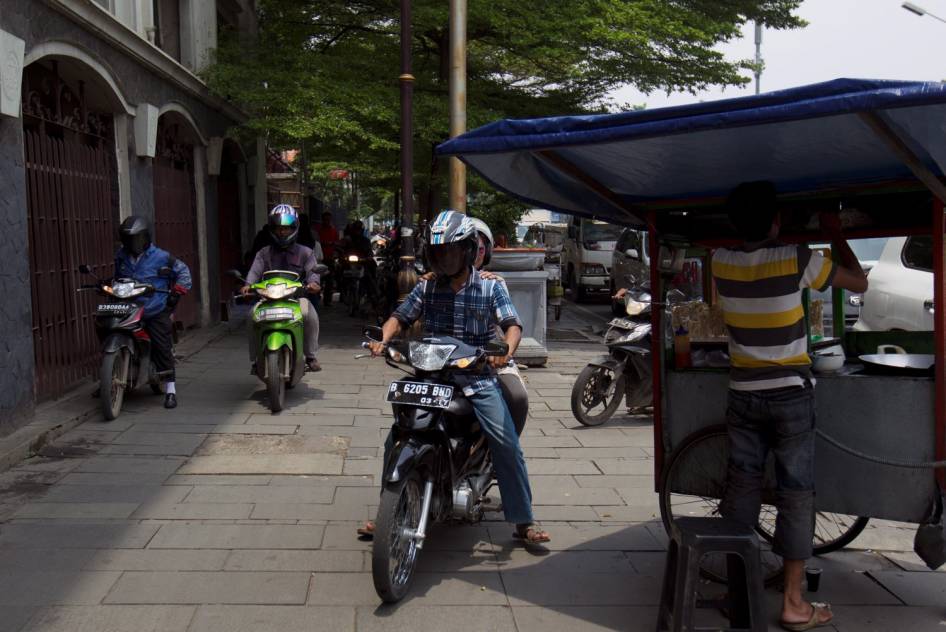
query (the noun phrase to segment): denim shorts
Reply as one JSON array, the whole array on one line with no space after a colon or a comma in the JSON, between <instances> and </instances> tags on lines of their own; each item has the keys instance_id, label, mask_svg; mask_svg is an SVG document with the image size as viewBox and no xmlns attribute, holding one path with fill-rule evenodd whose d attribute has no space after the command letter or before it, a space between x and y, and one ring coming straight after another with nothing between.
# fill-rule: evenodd
<instances>
[{"instance_id":1,"label":"denim shorts","mask_svg":"<svg viewBox=\"0 0 946 632\"><path fill-rule=\"evenodd\" d=\"M814 480L815 414L814 389L810 386L761 391L729 391L727 418L730 454L726 494L721 507L723 515L753 525L758 519L766 461L769 452L773 452L775 463L775 501L778 511L776 526L775 550L789 559L806 559L811 555L814 521Z\"/></svg>"}]
</instances>

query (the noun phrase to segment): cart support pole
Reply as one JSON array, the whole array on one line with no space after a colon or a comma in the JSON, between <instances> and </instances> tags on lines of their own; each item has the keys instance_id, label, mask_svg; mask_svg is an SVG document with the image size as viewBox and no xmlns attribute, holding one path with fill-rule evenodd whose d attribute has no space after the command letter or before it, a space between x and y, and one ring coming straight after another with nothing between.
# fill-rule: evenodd
<instances>
[{"instance_id":1,"label":"cart support pole","mask_svg":"<svg viewBox=\"0 0 946 632\"><path fill-rule=\"evenodd\" d=\"M665 446L663 439L663 408L662 377L664 345L664 339L662 322L663 308L659 307L651 309L651 321L652 326L651 341L652 380L654 433L655 483L655 490L659 492L662 486L662 476ZM662 304L664 295L657 263L659 245L656 228L656 211L649 211L647 221L650 228L647 233L650 255L650 276L652 296L660 297L657 301Z\"/></svg>"},{"instance_id":2,"label":"cart support pole","mask_svg":"<svg viewBox=\"0 0 946 632\"><path fill-rule=\"evenodd\" d=\"M932 230L934 271L934 310L935 370L935 459L940 460L946 458L946 258L946 249L944 245L946 230L946 217L943 200L934 197ZM946 470L937 467L936 472L937 482L941 490L946 489Z\"/></svg>"}]
</instances>

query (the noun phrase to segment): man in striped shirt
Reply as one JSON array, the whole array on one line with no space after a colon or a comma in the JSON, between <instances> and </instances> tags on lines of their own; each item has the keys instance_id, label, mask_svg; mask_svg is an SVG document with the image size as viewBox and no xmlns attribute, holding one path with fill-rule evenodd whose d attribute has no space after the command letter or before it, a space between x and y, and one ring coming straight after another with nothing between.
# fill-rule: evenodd
<instances>
[{"instance_id":1,"label":"man in striped shirt","mask_svg":"<svg viewBox=\"0 0 946 632\"><path fill-rule=\"evenodd\" d=\"M814 520L814 396L801 290L808 288L823 290L831 285L857 292L867 291L867 278L842 235L837 214L821 214L821 229L830 237L837 264L804 246L778 244L779 222L774 184L766 181L740 184L728 197L729 217L743 243L737 248L718 250L713 257L712 268L730 339L731 374L727 416L730 450L726 493L721 505L721 514L748 525L756 525L761 505L761 490L767 452L773 450L776 462L776 502L778 510L774 547L785 559L785 587L780 623L788 630L804 630L827 624L831 619L830 607L814 606L802 599L802 580L805 560L811 556Z\"/></svg>"}]
</instances>

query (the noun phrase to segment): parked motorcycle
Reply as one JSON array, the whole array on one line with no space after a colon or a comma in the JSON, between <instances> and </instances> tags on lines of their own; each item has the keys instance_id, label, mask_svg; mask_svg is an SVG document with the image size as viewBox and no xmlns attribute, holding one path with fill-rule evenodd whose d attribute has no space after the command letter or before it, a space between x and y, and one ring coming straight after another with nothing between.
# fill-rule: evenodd
<instances>
[{"instance_id":1,"label":"parked motorcycle","mask_svg":"<svg viewBox=\"0 0 946 632\"><path fill-rule=\"evenodd\" d=\"M94 315L95 330L102 344L99 396L104 417L108 421L114 420L120 413L126 391L148 384L154 394L161 394L160 380L151 359L151 339L143 324L144 308L137 304L137 299L151 295L156 292L167 293L167 290L158 290L153 285L137 282L131 279L118 279L111 281L96 279L95 283L80 286L79 291L92 290L107 298L107 302L98 305ZM84 263L78 267L80 273L94 277L89 266ZM167 267L159 269L159 275L171 275L171 269Z\"/></svg>"},{"instance_id":2,"label":"parked motorcycle","mask_svg":"<svg viewBox=\"0 0 946 632\"><path fill-rule=\"evenodd\" d=\"M251 355L255 358L252 370L267 387L270 408L273 413L281 411L285 404L285 391L294 387L303 377L305 370L302 311L298 299L304 296L305 288L297 273L291 271L273 270L264 273L261 280L250 287L258 300L252 309L253 331L251 339ZM245 279L234 269L231 274L245 283Z\"/></svg>"},{"instance_id":3,"label":"parked motorcycle","mask_svg":"<svg viewBox=\"0 0 946 632\"><path fill-rule=\"evenodd\" d=\"M409 591L430 523L453 521L477 523L486 511L500 511L500 505L491 501L487 494L495 483L493 466L485 435L481 431L471 404L453 377L464 372L480 370L487 357L506 355L509 346L498 341L484 348L472 347L454 338L443 336L427 336L419 340L391 340L386 349L386 363L410 374L411 378L393 382L387 392L387 401L392 403L394 422L392 430L393 449L386 463L382 478L382 492L375 525L372 558L372 574L377 593L386 604L400 601ZM376 341L381 339L380 327L365 328L365 336Z\"/></svg>"},{"instance_id":4,"label":"parked motorcycle","mask_svg":"<svg viewBox=\"0 0 946 632\"><path fill-rule=\"evenodd\" d=\"M342 281L342 295L341 299L348 307L349 316L356 316L360 315L363 301L370 292L367 279L367 259L355 253L346 253L341 259Z\"/></svg>"},{"instance_id":5,"label":"parked motorcycle","mask_svg":"<svg viewBox=\"0 0 946 632\"><path fill-rule=\"evenodd\" d=\"M588 364L579 375L573 387L571 397L571 408L576 419L585 426L598 426L606 422L615 412L624 398L628 409L650 406L652 401L651 324L651 297L647 288L638 290L630 290L623 299L626 316L612 319L604 336L604 343L608 348L609 354Z\"/></svg>"}]
</instances>

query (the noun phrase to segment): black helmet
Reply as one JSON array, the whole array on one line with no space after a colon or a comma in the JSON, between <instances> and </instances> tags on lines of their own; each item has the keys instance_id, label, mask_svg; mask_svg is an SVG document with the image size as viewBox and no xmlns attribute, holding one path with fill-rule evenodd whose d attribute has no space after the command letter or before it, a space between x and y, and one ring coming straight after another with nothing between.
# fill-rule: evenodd
<instances>
[{"instance_id":1,"label":"black helmet","mask_svg":"<svg viewBox=\"0 0 946 632\"><path fill-rule=\"evenodd\" d=\"M428 228L428 244L426 250L429 268L439 276L456 277L462 274L473 265L478 247L477 230L469 217L455 210L445 210L440 213Z\"/></svg>"},{"instance_id":2,"label":"black helmet","mask_svg":"<svg viewBox=\"0 0 946 632\"><path fill-rule=\"evenodd\" d=\"M132 215L123 220L119 229L119 237L124 249L136 257L140 256L151 244L151 232L147 221L141 216Z\"/></svg>"},{"instance_id":3,"label":"black helmet","mask_svg":"<svg viewBox=\"0 0 946 632\"><path fill-rule=\"evenodd\" d=\"M296 242L299 231L299 217L297 211L291 206L287 204L279 204L270 211L268 217L268 224L274 243L279 247L284 249L289 247ZM292 229L292 233L285 237L280 237L277 233L277 228L287 226Z\"/></svg>"}]
</instances>

